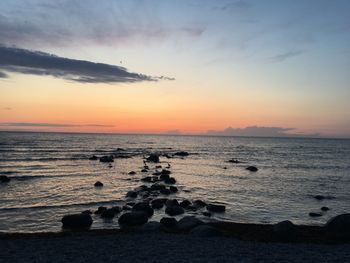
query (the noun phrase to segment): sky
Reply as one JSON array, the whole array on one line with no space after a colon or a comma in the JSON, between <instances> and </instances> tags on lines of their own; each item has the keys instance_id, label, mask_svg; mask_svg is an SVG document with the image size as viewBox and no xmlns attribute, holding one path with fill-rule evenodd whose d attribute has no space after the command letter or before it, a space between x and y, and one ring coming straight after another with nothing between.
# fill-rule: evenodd
<instances>
[{"instance_id":1,"label":"sky","mask_svg":"<svg viewBox=\"0 0 350 263\"><path fill-rule=\"evenodd\" d=\"M350 1L334 0L254 0L210 1L200 0L176 1L158 0L146 1L88 0L84 1L64 0L1 0L0 5L0 130L143 133L233 135L350 137Z\"/></svg>"}]
</instances>

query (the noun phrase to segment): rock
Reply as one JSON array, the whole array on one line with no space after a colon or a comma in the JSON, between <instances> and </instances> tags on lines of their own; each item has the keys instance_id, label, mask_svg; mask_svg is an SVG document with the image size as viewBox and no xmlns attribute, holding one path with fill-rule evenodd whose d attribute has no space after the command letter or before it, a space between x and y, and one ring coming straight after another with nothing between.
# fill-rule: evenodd
<instances>
[{"instance_id":1,"label":"rock","mask_svg":"<svg viewBox=\"0 0 350 263\"><path fill-rule=\"evenodd\" d=\"M197 218L193 216L186 216L184 217L178 221L177 227L179 231L186 232L190 231L190 230L199 225L203 224L203 222Z\"/></svg>"},{"instance_id":2,"label":"rock","mask_svg":"<svg viewBox=\"0 0 350 263\"><path fill-rule=\"evenodd\" d=\"M99 158L100 162L114 162L114 160L113 156L103 156Z\"/></svg>"},{"instance_id":3,"label":"rock","mask_svg":"<svg viewBox=\"0 0 350 263\"><path fill-rule=\"evenodd\" d=\"M211 217L212 214L209 212L205 211L201 213L203 214L203 215L207 217Z\"/></svg>"},{"instance_id":4,"label":"rock","mask_svg":"<svg viewBox=\"0 0 350 263\"><path fill-rule=\"evenodd\" d=\"M320 201L324 200L325 199L334 199L334 197L332 196L327 196L319 195L315 195L314 198Z\"/></svg>"},{"instance_id":5,"label":"rock","mask_svg":"<svg viewBox=\"0 0 350 263\"><path fill-rule=\"evenodd\" d=\"M135 171L131 171L127 174L130 175L135 175L137 173Z\"/></svg>"},{"instance_id":6,"label":"rock","mask_svg":"<svg viewBox=\"0 0 350 263\"><path fill-rule=\"evenodd\" d=\"M86 214L87 214L91 215L92 213L92 211L90 210L86 210L81 213Z\"/></svg>"},{"instance_id":7,"label":"rock","mask_svg":"<svg viewBox=\"0 0 350 263\"><path fill-rule=\"evenodd\" d=\"M141 181L146 182L152 182L152 177L148 176L143 178L142 177Z\"/></svg>"},{"instance_id":8,"label":"rock","mask_svg":"<svg viewBox=\"0 0 350 263\"><path fill-rule=\"evenodd\" d=\"M94 186L97 187L103 187L103 183L99 181L98 181L96 182L95 182Z\"/></svg>"},{"instance_id":9,"label":"rock","mask_svg":"<svg viewBox=\"0 0 350 263\"><path fill-rule=\"evenodd\" d=\"M177 226L177 220L174 218L166 217L164 217L160 220L160 224L164 226L166 228L171 229L175 229Z\"/></svg>"},{"instance_id":10,"label":"rock","mask_svg":"<svg viewBox=\"0 0 350 263\"><path fill-rule=\"evenodd\" d=\"M164 169L161 171L161 175L166 176L166 175L170 175L171 173L172 172L166 169Z\"/></svg>"},{"instance_id":11,"label":"rock","mask_svg":"<svg viewBox=\"0 0 350 263\"><path fill-rule=\"evenodd\" d=\"M98 157L94 155L90 157L89 160L98 160Z\"/></svg>"},{"instance_id":12,"label":"rock","mask_svg":"<svg viewBox=\"0 0 350 263\"><path fill-rule=\"evenodd\" d=\"M195 206L199 208L204 207L207 205L206 203L200 200L196 200L193 202L194 206Z\"/></svg>"},{"instance_id":13,"label":"rock","mask_svg":"<svg viewBox=\"0 0 350 263\"><path fill-rule=\"evenodd\" d=\"M320 208L322 209L321 210L325 212L330 210L330 208L324 206Z\"/></svg>"},{"instance_id":14,"label":"rock","mask_svg":"<svg viewBox=\"0 0 350 263\"><path fill-rule=\"evenodd\" d=\"M176 182L175 178L171 177L169 178L164 180L164 183L169 184L175 184Z\"/></svg>"},{"instance_id":15,"label":"rock","mask_svg":"<svg viewBox=\"0 0 350 263\"><path fill-rule=\"evenodd\" d=\"M258 168L254 166L250 166L245 169L248 170L252 172L254 172L258 171Z\"/></svg>"},{"instance_id":16,"label":"rock","mask_svg":"<svg viewBox=\"0 0 350 263\"><path fill-rule=\"evenodd\" d=\"M175 199L167 199L165 204L167 207L172 206L179 206L179 204L177 200Z\"/></svg>"},{"instance_id":17,"label":"rock","mask_svg":"<svg viewBox=\"0 0 350 263\"><path fill-rule=\"evenodd\" d=\"M106 209L107 211L107 208L102 206L98 207L98 210L93 213L97 214L102 214Z\"/></svg>"},{"instance_id":18,"label":"rock","mask_svg":"<svg viewBox=\"0 0 350 263\"><path fill-rule=\"evenodd\" d=\"M119 214L122 210L122 208L118 206L115 206L110 209L113 209L115 214Z\"/></svg>"},{"instance_id":19,"label":"rock","mask_svg":"<svg viewBox=\"0 0 350 263\"><path fill-rule=\"evenodd\" d=\"M161 194L166 195L170 195L171 193L172 192L168 189L161 189L160 192Z\"/></svg>"},{"instance_id":20,"label":"rock","mask_svg":"<svg viewBox=\"0 0 350 263\"><path fill-rule=\"evenodd\" d=\"M161 165L158 165L154 168L159 169L163 168L162 167Z\"/></svg>"},{"instance_id":21,"label":"rock","mask_svg":"<svg viewBox=\"0 0 350 263\"><path fill-rule=\"evenodd\" d=\"M119 217L118 222L121 226L136 226L145 224L148 220L148 217L146 213L142 211L132 211L134 212L129 212L125 213Z\"/></svg>"},{"instance_id":22,"label":"rock","mask_svg":"<svg viewBox=\"0 0 350 263\"><path fill-rule=\"evenodd\" d=\"M178 192L178 188L174 186L170 186L169 188L170 192L174 193Z\"/></svg>"},{"instance_id":23,"label":"rock","mask_svg":"<svg viewBox=\"0 0 350 263\"><path fill-rule=\"evenodd\" d=\"M112 208L108 208L110 209L107 209L101 213L101 217L103 218L107 218L109 219L114 218L115 214L116 214L114 209Z\"/></svg>"},{"instance_id":24,"label":"rock","mask_svg":"<svg viewBox=\"0 0 350 263\"><path fill-rule=\"evenodd\" d=\"M138 193L134 191L128 191L126 195L126 197L135 198L137 197Z\"/></svg>"},{"instance_id":25,"label":"rock","mask_svg":"<svg viewBox=\"0 0 350 263\"><path fill-rule=\"evenodd\" d=\"M147 203L140 202L140 203L135 204L132 209L132 212L141 211L147 214L149 218L150 217L153 216L154 212L153 208Z\"/></svg>"},{"instance_id":26,"label":"rock","mask_svg":"<svg viewBox=\"0 0 350 263\"><path fill-rule=\"evenodd\" d=\"M183 200L182 203L181 201L179 205L184 208L186 208L191 205L191 202L188 200Z\"/></svg>"},{"instance_id":27,"label":"rock","mask_svg":"<svg viewBox=\"0 0 350 263\"><path fill-rule=\"evenodd\" d=\"M0 182L2 183L6 183L10 181L11 179L5 175L0 175Z\"/></svg>"},{"instance_id":28,"label":"rock","mask_svg":"<svg viewBox=\"0 0 350 263\"><path fill-rule=\"evenodd\" d=\"M277 237L283 239L289 239L293 238L297 236L297 228L291 221L287 220L274 224L272 228Z\"/></svg>"},{"instance_id":29,"label":"rock","mask_svg":"<svg viewBox=\"0 0 350 263\"><path fill-rule=\"evenodd\" d=\"M309 215L311 217L320 217L323 215L319 213L310 212Z\"/></svg>"},{"instance_id":30,"label":"rock","mask_svg":"<svg viewBox=\"0 0 350 263\"><path fill-rule=\"evenodd\" d=\"M212 212L221 213L225 212L225 208L226 209L224 205L218 205L212 204L208 204L206 207L208 211Z\"/></svg>"},{"instance_id":31,"label":"rock","mask_svg":"<svg viewBox=\"0 0 350 263\"><path fill-rule=\"evenodd\" d=\"M156 183L150 186L152 192L153 191L158 191L164 189L166 189L166 186L162 184Z\"/></svg>"},{"instance_id":32,"label":"rock","mask_svg":"<svg viewBox=\"0 0 350 263\"><path fill-rule=\"evenodd\" d=\"M144 173L148 172L148 170L146 169L142 169L141 172Z\"/></svg>"},{"instance_id":33,"label":"rock","mask_svg":"<svg viewBox=\"0 0 350 263\"><path fill-rule=\"evenodd\" d=\"M92 224L93 221L91 215L83 213L79 213L81 214L75 214L67 215L63 216L62 220L61 220L63 229L64 228L73 229L85 228L89 228Z\"/></svg>"},{"instance_id":34,"label":"rock","mask_svg":"<svg viewBox=\"0 0 350 263\"><path fill-rule=\"evenodd\" d=\"M178 206L167 206L165 210L165 213L171 216L174 216L179 215L184 213L184 209L182 207Z\"/></svg>"},{"instance_id":35,"label":"rock","mask_svg":"<svg viewBox=\"0 0 350 263\"><path fill-rule=\"evenodd\" d=\"M159 155L157 154L150 154L150 156L145 159L149 162L159 163L160 159L159 161Z\"/></svg>"},{"instance_id":36,"label":"rock","mask_svg":"<svg viewBox=\"0 0 350 263\"><path fill-rule=\"evenodd\" d=\"M350 238L350 213L346 213L348 214L343 214L336 216L332 218L327 222L325 226L326 230L334 235L347 237Z\"/></svg>"},{"instance_id":37,"label":"rock","mask_svg":"<svg viewBox=\"0 0 350 263\"><path fill-rule=\"evenodd\" d=\"M223 233L216 228L213 227L208 225L199 225L195 227L190 231L190 234L199 237L216 237L223 236Z\"/></svg>"},{"instance_id":38,"label":"rock","mask_svg":"<svg viewBox=\"0 0 350 263\"><path fill-rule=\"evenodd\" d=\"M155 199L151 201L151 204L152 208L157 209L161 209L164 205L164 200L162 199Z\"/></svg>"},{"instance_id":39,"label":"rock","mask_svg":"<svg viewBox=\"0 0 350 263\"><path fill-rule=\"evenodd\" d=\"M141 230L143 232L148 232L152 233L160 231L161 225L159 222L153 221L149 221L151 222L148 222L144 225L143 226Z\"/></svg>"},{"instance_id":40,"label":"rock","mask_svg":"<svg viewBox=\"0 0 350 263\"><path fill-rule=\"evenodd\" d=\"M122 208L122 210L127 211L132 209L132 207L128 205L124 205Z\"/></svg>"},{"instance_id":41,"label":"rock","mask_svg":"<svg viewBox=\"0 0 350 263\"><path fill-rule=\"evenodd\" d=\"M181 151L174 153L174 156L178 156L185 157L189 155L189 153L185 151Z\"/></svg>"},{"instance_id":42,"label":"rock","mask_svg":"<svg viewBox=\"0 0 350 263\"><path fill-rule=\"evenodd\" d=\"M240 160L235 159L232 159L228 160L228 162L237 164L242 162L238 161Z\"/></svg>"}]
</instances>

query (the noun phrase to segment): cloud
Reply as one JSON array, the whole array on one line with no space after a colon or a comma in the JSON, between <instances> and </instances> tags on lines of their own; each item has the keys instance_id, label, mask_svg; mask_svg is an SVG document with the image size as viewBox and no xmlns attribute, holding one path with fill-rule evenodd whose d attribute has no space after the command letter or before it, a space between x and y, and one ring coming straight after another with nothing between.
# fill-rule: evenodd
<instances>
[{"instance_id":1,"label":"cloud","mask_svg":"<svg viewBox=\"0 0 350 263\"><path fill-rule=\"evenodd\" d=\"M9 111L10 110L12 110L12 108L10 107L4 107L1 109Z\"/></svg>"},{"instance_id":2,"label":"cloud","mask_svg":"<svg viewBox=\"0 0 350 263\"><path fill-rule=\"evenodd\" d=\"M110 125L92 124L73 124L53 123L42 123L22 122L3 122L5 123L0 123L0 127L114 127L114 125Z\"/></svg>"},{"instance_id":3,"label":"cloud","mask_svg":"<svg viewBox=\"0 0 350 263\"><path fill-rule=\"evenodd\" d=\"M153 77L142 74L129 72L123 67L112 65L81 60L71 59L57 56L37 51L32 51L18 48L2 46L0 44L0 70L2 71L26 74L49 76L77 82L86 83L128 83L144 81L173 80L172 78L162 76L160 77Z\"/></svg>"},{"instance_id":4,"label":"cloud","mask_svg":"<svg viewBox=\"0 0 350 263\"><path fill-rule=\"evenodd\" d=\"M219 9L223 11L236 12L240 12L248 9L251 8L252 5L245 0L237 0L239 1L230 2L223 5L218 8Z\"/></svg>"},{"instance_id":5,"label":"cloud","mask_svg":"<svg viewBox=\"0 0 350 263\"><path fill-rule=\"evenodd\" d=\"M269 58L270 61L277 62L281 62L286 60L292 57L298 56L306 52L302 50L296 50L294 51L289 51L273 56Z\"/></svg>"},{"instance_id":6,"label":"cloud","mask_svg":"<svg viewBox=\"0 0 350 263\"><path fill-rule=\"evenodd\" d=\"M264 137L296 137L301 136L306 137L304 136L311 137L317 137L320 135L318 134L307 134L295 133L291 133L289 132L295 130L295 128L272 127L268 127L248 126L250 127L242 128L235 128L229 127L221 131L214 130L210 130L206 133L209 135L230 136L241 136Z\"/></svg>"},{"instance_id":7,"label":"cloud","mask_svg":"<svg viewBox=\"0 0 350 263\"><path fill-rule=\"evenodd\" d=\"M0 72L0 78L7 78L8 76L6 73L2 72Z\"/></svg>"}]
</instances>

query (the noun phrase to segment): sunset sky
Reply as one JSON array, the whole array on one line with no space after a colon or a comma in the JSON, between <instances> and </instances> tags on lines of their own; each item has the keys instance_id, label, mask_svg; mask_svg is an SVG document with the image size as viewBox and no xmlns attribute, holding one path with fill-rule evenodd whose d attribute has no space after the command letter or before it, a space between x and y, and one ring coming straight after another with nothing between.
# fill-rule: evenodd
<instances>
[{"instance_id":1,"label":"sunset sky","mask_svg":"<svg viewBox=\"0 0 350 263\"><path fill-rule=\"evenodd\" d=\"M250 129L259 131L269 129L274 133L307 134L317 134L334 137L350 137L350 1L330 0L203 1L155 1L86 1L2 0L0 4L0 130L21 130L140 133L174 133L239 135ZM257 126L246 129L236 129Z\"/></svg>"}]
</instances>

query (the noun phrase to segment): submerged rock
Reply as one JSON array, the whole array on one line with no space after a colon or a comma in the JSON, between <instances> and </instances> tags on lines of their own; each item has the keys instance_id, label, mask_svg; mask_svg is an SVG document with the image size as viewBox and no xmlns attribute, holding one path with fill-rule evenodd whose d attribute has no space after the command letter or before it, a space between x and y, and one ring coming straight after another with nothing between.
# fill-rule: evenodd
<instances>
[{"instance_id":1,"label":"submerged rock","mask_svg":"<svg viewBox=\"0 0 350 263\"><path fill-rule=\"evenodd\" d=\"M130 175L135 175L137 173L135 171L131 171L127 174Z\"/></svg>"},{"instance_id":2,"label":"submerged rock","mask_svg":"<svg viewBox=\"0 0 350 263\"><path fill-rule=\"evenodd\" d=\"M145 224L148 220L148 216L145 212L141 211L135 211L131 212L128 212L124 214L119 217L118 222L121 226L136 226Z\"/></svg>"},{"instance_id":3,"label":"submerged rock","mask_svg":"<svg viewBox=\"0 0 350 263\"><path fill-rule=\"evenodd\" d=\"M99 158L100 162L114 162L114 160L113 156L103 156Z\"/></svg>"},{"instance_id":4,"label":"submerged rock","mask_svg":"<svg viewBox=\"0 0 350 263\"><path fill-rule=\"evenodd\" d=\"M321 210L325 212L330 210L331 209L325 206L324 206L320 208L322 209Z\"/></svg>"},{"instance_id":5,"label":"submerged rock","mask_svg":"<svg viewBox=\"0 0 350 263\"><path fill-rule=\"evenodd\" d=\"M135 198L137 197L138 193L134 191L128 191L126 195L126 197Z\"/></svg>"},{"instance_id":6,"label":"submerged rock","mask_svg":"<svg viewBox=\"0 0 350 263\"><path fill-rule=\"evenodd\" d=\"M325 199L333 199L336 197L330 196L316 195L313 197L317 200L321 201Z\"/></svg>"},{"instance_id":7,"label":"submerged rock","mask_svg":"<svg viewBox=\"0 0 350 263\"><path fill-rule=\"evenodd\" d=\"M92 225L93 221L90 214L82 213L78 214L65 215L61 220L63 229L64 228L73 229L88 228Z\"/></svg>"},{"instance_id":8,"label":"submerged rock","mask_svg":"<svg viewBox=\"0 0 350 263\"><path fill-rule=\"evenodd\" d=\"M90 157L89 160L98 160L98 157L95 155L94 155Z\"/></svg>"},{"instance_id":9,"label":"submerged rock","mask_svg":"<svg viewBox=\"0 0 350 263\"><path fill-rule=\"evenodd\" d=\"M146 160L149 162L159 163L160 159L159 161L159 155L157 154L150 154L148 158L147 156Z\"/></svg>"},{"instance_id":10,"label":"submerged rock","mask_svg":"<svg viewBox=\"0 0 350 263\"><path fill-rule=\"evenodd\" d=\"M98 181L96 182L95 182L94 186L97 187L103 187L103 183L99 181Z\"/></svg>"},{"instance_id":11,"label":"submerged rock","mask_svg":"<svg viewBox=\"0 0 350 263\"><path fill-rule=\"evenodd\" d=\"M208 204L206 207L208 211L213 212L221 213L225 212L226 208L224 205Z\"/></svg>"},{"instance_id":12,"label":"submerged rock","mask_svg":"<svg viewBox=\"0 0 350 263\"><path fill-rule=\"evenodd\" d=\"M0 182L3 183L9 182L11 179L5 175L0 175Z\"/></svg>"},{"instance_id":13,"label":"submerged rock","mask_svg":"<svg viewBox=\"0 0 350 263\"><path fill-rule=\"evenodd\" d=\"M310 212L309 215L311 217L321 217L322 215L323 214L312 212Z\"/></svg>"},{"instance_id":14,"label":"submerged rock","mask_svg":"<svg viewBox=\"0 0 350 263\"><path fill-rule=\"evenodd\" d=\"M185 157L189 155L189 153L185 151L181 151L174 153L174 156L178 156Z\"/></svg>"},{"instance_id":15,"label":"submerged rock","mask_svg":"<svg viewBox=\"0 0 350 263\"><path fill-rule=\"evenodd\" d=\"M240 160L235 159L232 159L228 160L228 162L237 164L242 162L238 161Z\"/></svg>"},{"instance_id":16,"label":"submerged rock","mask_svg":"<svg viewBox=\"0 0 350 263\"><path fill-rule=\"evenodd\" d=\"M254 166L250 166L245 169L248 170L252 172L254 172L258 171L258 168Z\"/></svg>"}]
</instances>

